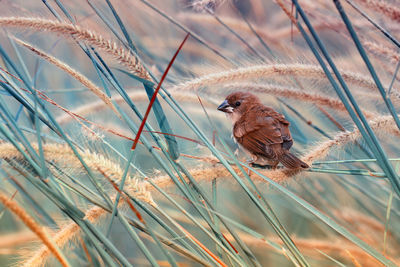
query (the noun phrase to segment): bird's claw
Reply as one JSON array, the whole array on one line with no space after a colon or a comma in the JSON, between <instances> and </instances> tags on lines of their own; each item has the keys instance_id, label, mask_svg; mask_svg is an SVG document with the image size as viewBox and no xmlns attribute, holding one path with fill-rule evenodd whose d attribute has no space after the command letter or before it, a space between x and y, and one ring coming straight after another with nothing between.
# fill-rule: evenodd
<instances>
[{"instance_id":1,"label":"bird's claw","mask_svg":"<svg viewBox=\"0 0 400 267\"><path fill-rule=\"evenodd\" d=\"M250 166L250 167L254 167L255 161L253 160L246 160L246 164Z\"/></svg>"},{"instance_id":2,"label":"bird's claw","mask_svg":"<svg viewBox=\"0 0 400 267\"><path fill-rule=\"evenodd\" d=\"M267 169L275 169L276 167L269 165L264 165L258 164L254 162L250 162L249 165L254 168Z\"/></svg>"}]
</instances>

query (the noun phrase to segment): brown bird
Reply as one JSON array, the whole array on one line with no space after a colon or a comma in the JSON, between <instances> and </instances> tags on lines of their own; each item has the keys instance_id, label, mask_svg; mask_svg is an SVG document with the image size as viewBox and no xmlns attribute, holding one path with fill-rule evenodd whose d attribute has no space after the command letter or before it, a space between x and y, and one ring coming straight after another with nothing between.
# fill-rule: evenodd
<instances>
[{"instance_id":1,"label":"brown bird","mask_svg":"<svg viewBox=\"0 0 400 267\"><path fill-rule=\"evenodd\" d=\"M275 169L280 161L285 167L293 169L298 168L308 168L308 165L289 152L289 149L293 146L293 141L289 129L290 124L283 115L277 112L273 109L262 104L257 96L247 92L236 92L227 96L223 102L218 108L218 110L225 112L232 121L233 125L233 135L235 139L252 157L252 164L263 165L269 165Z\"/></svg>"}]
</instances>

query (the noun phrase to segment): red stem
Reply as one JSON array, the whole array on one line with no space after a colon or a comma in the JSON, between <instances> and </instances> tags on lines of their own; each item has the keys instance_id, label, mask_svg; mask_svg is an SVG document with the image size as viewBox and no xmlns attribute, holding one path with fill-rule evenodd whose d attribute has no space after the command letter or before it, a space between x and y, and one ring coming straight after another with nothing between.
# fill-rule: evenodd
<instances>
[{"instance_id":1,"label":"red stem","mask_svg":"<svg viewBox=\"0 0 400 267\"><path fill-rule=\"evenodd\" d=\"M150 111L158 93L163 82L167 75L169 70L183 46L190 34L188 32L187 34L183 41L174 55L163 74L163 75L151 99L141 124L138 131L135 139L131 149L134 150L136 147L145 124Z\"/></svg>"}]
</instances>

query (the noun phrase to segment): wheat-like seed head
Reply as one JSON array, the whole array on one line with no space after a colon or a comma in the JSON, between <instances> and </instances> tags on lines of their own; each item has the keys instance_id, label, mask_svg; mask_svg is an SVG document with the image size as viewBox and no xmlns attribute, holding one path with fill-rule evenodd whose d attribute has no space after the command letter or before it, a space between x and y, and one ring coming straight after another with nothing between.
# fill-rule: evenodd
<instances>
[{"instance_id":1,"label":"wheat-like seed head","mask_svg":"<svg viewBox=\"0 0 400 267\"><path fill-rule=\"evenodd\" d=\"M383 14L384 16L382 17L387 17L397 22L400 22L400 8L394 4L389 3L385 1L379 0L357 0L357 2L359 2L372 9Z\"/></svg>"},{"instance_id":2,"label":"wheat-like seed head","mask_svg":"<svg viewBox=\"0 0 400 267\"><path fill-rule=\"evenodd\" d=\"M338 254L345 257L348 256L352 261L352 257L358 261L356 262L362 263L362 266L370 266L368 267L380 266L380 262L378 261L363 250L357 246L345 240L338 238L335 240L325 240L317 239L299 238L293 237L293 240L302 252L308 255L323 256L317 251L322 251L330 255L334 254ZM267 238L282 245L282 240L278 238L274 237ZM257 244L261 244L260 240ZM262 242L266 245L268 243ZM395 262L393 258L391 260Z\"/></svg>"},{"instance_id":3,"label":"wheat-like seed head","mask_svg":"<svg viewBox=\"0 0 400 267\"><path fill-rule=\"evenodd\" d=\"M207 12L207 10L214 10L217 6L222 4L225 0L193 0L191 4L190 5L193 9L194 10L198 12Z\"/></svg>"},{"instance_id":4,"label":"wheat-like seed head","mask_svg":"<svg viewBox=\"0 0 400 267\"><path fill-rule=\"evenodd\" d=\"M361 135L358 129L351 132L348 131L339 133L332 139L322 143L313 148L303 159L306 163L311 163L316 160L324 157L328 154L332 147L337 146L335 147L342 146L350 142L352 142L361 137ZM393 116L388 115L384 115L386 116L381 116L370 121L369 122L370 127L377 133L380 134L387 133L391 133L399 135L399 131L394 124Z\"/></svg>"},{"instance_id":5,"label":"wheat-like seed head","mask_svg":"<svg viewBox=\"0 0 400 267\"><path fill-rule=\"evenodd\" d=\"M85 116L95 111L99 111L103 110L106 106L105 106L104 102L99 101L96 101L83 105L71 111L73 113L78 114L81 116ZM196 95L192 93L188 92L175 92L171 95L178 101L183 104L187 103L196 104L200 107L199 101ZM132 91L127 93L128 97L136 103L145 102L149 101L147 93L143 91ZM67 114L63 114L56 118L58 123L62 124L70 122L74 118ZM203 102L205 107L215 107L219 104L212 99L211 99L206 98ZM122 104L126 102L122 96L118 95L111 98L118 104Z\"/></svg>"},{"instance_id":6,"label":"wheat-like seed head","mask_svg":"<svg viewBox=\"0 0 400 267\"><path fill-rule=\"evenodd\" d=\"M60 230L52 236L54 241L60 248L66 247L65 246L79 235L82 229L74 222L70 222L60 227ZM30 257L24 261L19 263L21 265L25 267L34 267L45 266L46 262L51 255L50 250L45 246L41 246L38 250L34 251ZM108 213L101 208L96 206L97 207L93 207L86 211L85 218L87 220L91 223L97 223ZM120 199L120 205L124 204L123 198Z\"/></svg>"},{"instance_id":7,"label":"wheat-like seed head","mask_svg":"<svg viewBox=\"0 0 400 267\"><path fill-rule=\"evenodd\" d=\"M2 234L2 237L0 241L0 249L7 248L17 247L33 241L37 240L38 238L36 234L28 230L24 230L20 231L8 234Z\"/></svg>"},{"instance_id":8,"label":"wheat-like seed head","mask_svg":"<svg viewBox=\"0 0 400 267\"><path fill-rule=\"evenodd\" d=\"M366 49L379 56L382 56L390 60L392 63L397 64L400 60L400 54L393 50L383 45L378 43L365 40L361 42L363 43L363 45Z\"/></svg>"},{"instance_id":9,"label":"wheat-like seed head","mask_svg":"<svg viewBox=\"0 0 400 267\"><path fill-rule=\"evenodd\" d=\"M21 45L29 49L44 59L48 61L66 72L86 87L101 99L106 105L112 109L117 116L121 118L118 112L108 96L103 93L102 90L86 77L65 63L39 49L34 47L26 42L14 37L15 40Z\"/></svg>"},{"instance_id":10,"label":"wheat-like seed head","mask_svg":"<svg viewBox=\"0 0 400 267\"><path fill-rule=\"evenodd\" d=\"M325 157L334 147L343 146L353 141L361 136L358 130L350 132L340 132L332 139L317 145L308 152L302 159L304 161L311 165L314 161ZM91 167L101 170L111 177L122 177L122 171L118 165L93 152L86 151L82 154L85 161ZM211 181L214 179L224 179L232 176L225 167L214 165L210 167L197 168L189 170L192 176L198 181ZM147 202L151 205L155 205L154 201L150 197L150 192L154 191L153 186L149 183L136 180L131 178L127 186L127 191L142 200ZM73 154L66 145L58 145L44 144L44 154L56 160L64 161L79 165ZM399 131L394 124L392 116L381 116L369 122L372 129L377 133L381 133L394 132L400 135ZM260 173L280 184L290 181L290 178L302 171L285 169L283 170L260 170ZM58 232L55 237L56 244L61 244L56 240L62 240L63 244L72 239L79 231L79 227L74 224L69 224ZM22 155L16 150L14 146L8 143L0 143L0 158L22 158ZM168 175L160 175L150 179L160 187L165 188L174 184ZM98 207L94 207L87 212L86 216L96 221L106 214L107 212ZM39 262L44 263L50 254L44 246L34 253L34 259L40 259ZM251 177L256 181L265 183L265 180L258 176L252 175ZM236 167L233 167L236 172L240 174L240 170ZM80 166L75 167L80 169Z\"/></svg>"},{"instance_id":11,"label":"wheat-like seed head","mask_svg":"<svg viewBox=\"0 0 400 267\"><path fill-rule=\"evenodd\" d=\"M37 31L47 31L56 33L68 37L72 37L85 42L108 53L129 69L134 74L143 79L151 81L151 77L147 71L143 66L137 57L116 44L114 41L104 39L101 35L93 31L68 23L60 22L52 20L37 18L15 17L0 17L0 26L7 27L28 28Z\"/></svg>"},{"instance_id":12,"label":"wheat-like seed head","mask_svg":"<svg viewBox=\"0 0 400 267\"><path fill-rule=\"evenodd\" d=\"M285 87L279 85L269 84L245 83L235 83L231 84L225 84L223 87L223 91L225 95L232 91L240 90L260 93L283 97L287 98L300 100L304 102L310 102L318 105L322 105L342 112L346 112L346 109L343 103L338 99L320 95L319 93L313 93L300 90L295 88ZM369 119L375 118L377 116L376 114L366 110L363 110L364 115Z\"/></svg>"},{"instance_id":13,"label":"wheat-like seed head","mask_svg":"<svg viewBox=\"0 0 400 267\"><path fill-rule=\"evenodd\" d=\"M314 161L325 157L333 147L343 146L360 138L362 134L356 129L351 132L347 131L336 134L333 139L321 143L310 149L301 159L311 165ZM101 155L88 151L84 151L81 155L90 168L101 170L111 177L122 177L122 170L119 165L105 158ZM45 144L43 147L45 154L56 161L70 163L77 169L81 168L79 162L67 145L57 144ZM215 178L230 177L230 173L222 166L215 166L211 168L193 168L190 172L194 178L200 181L210 181ZM393 122L393 118L389 115L385 115L369 121L370 126L377 134L390 133L400 135L399 131ZM150 204L154 203L149 195L152 190L152 186L146 182L140 182L136 179L132 177L130 179L135 187L132 193L134 196ZM282 183L286 182L288 178L298 173L298 170L285 170L260 170L260 173L268 177L277 182ZM22 156L11 143L0 143L0 158L22 158ZM162 175L151 179L161 187L167 186L173 183L168 175ZM262 178L254 176L255 180L265 181ZM240 169L234 169L238 172Z\"/></svg>"},{"instance_id":14,"label":"wheat-like seed head","mask_svg":"<svg viewBox=\"0 0 400 267\"><path fill-rule=\"evenodd\" d=\"M64 257L46 232L30 215L26 213L26 211L15 202L8 197L1 193L0 194L0 201L4 206L21 219L21 220L30 230L36 234L43 243L45 247L49 254L53 254L59 261L64 267L69 265L68 261Z\"/></svg>"},{"instance_id":15,"label":"wheat-like seed head","mask_svg":"<svg viewBox=\"0 0 400 267\"><path fill-rule=\"evenodd\" d=\"M195 91L202 87L220 85L227 83L249 80L250 79L264 79L277 76L294 76L304 78L322 79L325 80L326 76L321 67L316 65L298 64L271 64L269 65L259 65L248 67L244 67L227 71L224 71L203 76L177 85L170 89L171 92L178 91ZM372 79L366 77L360 74L343 70L339 70L344 80L348 83L359 86L363 88L375 91L376 90L376 86Z\"/></svg>"},{"instance_id":16,"label":"wheat-like seed head","mask_svg":"<svg viewBox=\"0 0 400 267\"><path fill-rule=\"evenodd\" d=\"M124 172L118 164L97 153L91 152L88 149L80 152L81 157L89 167L95 170L99 170L106 174L109 177L113 178L114 181L119 182ZM52 144L48 143L43 145L43 149L45 157L51 159L61 165L63 165L67 168L77 170L81 170L82 168L80 161L78 160L69 146L65 144ZM151 194L146 190L144 184L134 177L128 177L128 181L130 181L129 189L129 193L135 197L149 204L154 204ZM23 159L23 157L12 144L3 142L4 143L0 143L0 158L4 159L9 158L14 158ZM33 148L37 150L37 144L32 144Z\"/></svg>"},{"instance_id":17,"label":"wheat-like seed head","mask_svg":"<svg viewBox=\"0 0 400 267\"><path fill-rule=\"evenodd\" d=\"M278 29L272 29L266 28L266 24L263 27L253 26L254 30L258 34L264 39L268 40L269 45L271 43L276 45L280 44L281 45L289 38L294 35L295 36L301 33L298 31L293 31L291 26L285 27ZM209 14L197 13L190 13L186 12L184 13L180 13L176 16L181 20L200 25L206 24L210 24L214 26L219 24L214 17ZM229 16L220 16L219 17L225 24L234 29L240 33L253 34L253 33L247 24L241 19ZM339 31L340 31L346 28L342 21L338 20L322 20L320 21L316 21L313 27L316 31L329 29L333 29ZM367 27L371 24L364 20L357 20L352 22L359 27Z\"/></svg>"}]
</instances>

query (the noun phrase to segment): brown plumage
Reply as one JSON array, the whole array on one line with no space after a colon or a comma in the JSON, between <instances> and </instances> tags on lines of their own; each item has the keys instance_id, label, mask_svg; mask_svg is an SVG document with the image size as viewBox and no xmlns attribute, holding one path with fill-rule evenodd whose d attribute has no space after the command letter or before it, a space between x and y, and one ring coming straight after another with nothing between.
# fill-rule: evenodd
<instances>
[{"instance_id":1,"label":"brown plumage","mask_svg":"<svg viewBox=\"0 0 400 267\"><path fill-rule=\"evenodd\" d=\"M289 149L292 147L293 143L289 128L290 123L286 120L284 116L271 108L263 105L257 96L247 92L237 92L228 95L224 102L218 108L218 110L225 112L232 121L233 125L233 135L236 141L251 155L253 159L252 163L263 165L269 165L274 168L281 162L285 167L293 169L298 168L308 168L308 165L289 152Z\"/></svg>"}]
</instances>

